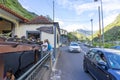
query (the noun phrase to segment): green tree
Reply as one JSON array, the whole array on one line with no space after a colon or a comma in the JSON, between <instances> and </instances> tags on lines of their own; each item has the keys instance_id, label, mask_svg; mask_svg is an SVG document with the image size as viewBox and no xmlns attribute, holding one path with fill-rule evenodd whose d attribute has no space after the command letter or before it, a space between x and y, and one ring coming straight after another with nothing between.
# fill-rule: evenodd
<instances>
[{"instance_id":1,"label":"green tree","mask_svg":"<svg viewBox=\"0 0 120 80\"><path fill-rule=\"evenodd\" d=\"M70 34L69 32L67 36L69 41L77 41L79 39L74 35L72 33L71 31Z\"/></svg>"}]
</instances>

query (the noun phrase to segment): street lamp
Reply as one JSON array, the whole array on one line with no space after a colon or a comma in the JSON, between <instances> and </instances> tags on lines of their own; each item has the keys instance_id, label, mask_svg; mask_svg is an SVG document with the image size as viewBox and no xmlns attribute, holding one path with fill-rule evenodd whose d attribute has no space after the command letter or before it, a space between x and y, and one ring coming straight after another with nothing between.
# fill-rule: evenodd
<instances>
[{"instance_id":1,"label":"street lamp","mask_svg":"<svg viewBox=\"0 0 120 80\"><path fill-rule=\"evenodd\" d=\"M99 1L101 2L101 13L102 25L102 38L103 48L104 46L104 27L103 14L103 7L102 0L94 0L94 2Z\"/></svg>"},{"instance_id":2,"label":"street lamp","mask_svg":"<svg viewBox=\"0 0 120 80\"><path fill-rule=\"evenodd\" d=\"M92 47L93 45L93 19L90 19L91 23L91 27L92 37Z\"/></svg>"}]
</instances>

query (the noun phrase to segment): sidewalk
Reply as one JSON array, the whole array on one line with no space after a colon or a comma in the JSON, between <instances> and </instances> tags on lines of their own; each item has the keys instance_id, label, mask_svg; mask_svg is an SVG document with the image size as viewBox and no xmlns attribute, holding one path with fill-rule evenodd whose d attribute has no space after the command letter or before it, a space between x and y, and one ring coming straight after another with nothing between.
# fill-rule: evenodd
<instances>
[{"instance_id":1,"label":"sidewalk","mask_svg":"<svg viewBox=\"0 0 120 80\"><path fill-rule=\"evenodd\" d=\"M58 52L56 58L56 59L52 67L52 71L49 67L49 69L44 71L43 77L40 79L38 80L54 80L49 78L51 78L51 75L56 68L56 67L58 60L58 59L61 54L61 49L59 48L57 52ZM50 66L50 63L49 64Z\"/></svg>"}]
</instances>

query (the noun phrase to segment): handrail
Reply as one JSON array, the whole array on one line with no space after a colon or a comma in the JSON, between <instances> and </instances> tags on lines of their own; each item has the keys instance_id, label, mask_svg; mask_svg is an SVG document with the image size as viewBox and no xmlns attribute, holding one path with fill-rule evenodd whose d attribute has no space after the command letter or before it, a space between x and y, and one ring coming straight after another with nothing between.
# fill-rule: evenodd
<instances>
[{"instance_id":1,"label":"handrail","mask_svg":"<svg viewBox=\"0 0 120 80\"><path fill-rule=\"evenodd\" d=\"M16 80L24 80L26 77L27 79L27 77L38 65L41 66L44 62L46 59L47 58L51 55L50 54L49 52L41 59L33 66L26 72Z\"/></svg>"}]
</instances>

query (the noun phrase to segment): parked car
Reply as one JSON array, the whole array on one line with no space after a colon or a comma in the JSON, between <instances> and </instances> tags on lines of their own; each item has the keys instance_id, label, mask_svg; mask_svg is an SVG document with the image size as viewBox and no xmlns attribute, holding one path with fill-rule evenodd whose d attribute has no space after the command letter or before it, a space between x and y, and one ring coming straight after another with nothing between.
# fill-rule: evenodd
<instances>
[{"instance_id":1,"label":"parked car","mask_svg":"<svg viewBox=\"0 0 120 80\"><path fill-rule=\"evenodd\" d=\"M85 72L89 72L96 80L120 80L120 52L119 50L111 49L95 48L91 48L84 56L83 64L83 68Z\"/></svg>"},{"instance_id":2,"label":"parked car","mask_svg":"<svg viewBox=\"0 0 120 80\"><path fill-rule=\"evenodd\" d=\"M69 46L69 51L72 52L81 52L81 48L78 43L71 43Z\"/></svg>"},{"instance_id":3,"label":"parked car","mask_svg":"<svg viewBox=\"0 0 120 80\"><path fill-rule=\"evenodd\" d=\"M113 46L110 48L120 50L120 46Z\"/></svg>"}]
</instances>

